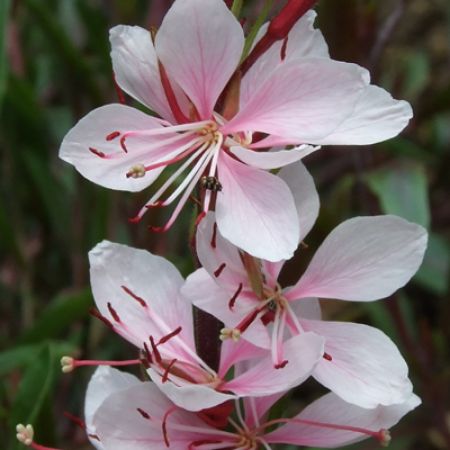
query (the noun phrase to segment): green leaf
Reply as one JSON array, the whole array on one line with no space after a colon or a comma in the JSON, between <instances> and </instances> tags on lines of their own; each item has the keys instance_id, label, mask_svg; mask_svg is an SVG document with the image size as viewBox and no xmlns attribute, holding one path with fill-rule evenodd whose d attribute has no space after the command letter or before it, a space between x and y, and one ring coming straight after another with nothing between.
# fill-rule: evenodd
<instances>
[{"instance_id":1,"label":"green leaf","mask_svg":"<svg viewBox=\"0 0 450 450\"><path fill-rule=\"evenodd\" d=\"M60 295L55 298L47 307L35 322L32 328L27 330L23 336L19 339L19 343L23 344L41 341L48 338L56 338L65 331L74 322L83 318L87 315L89 309L92 305L92 297L89 289L80 292Z\"/></svg>"},{"instance_id":2,"label":"green leaf","mask_svg":"<svg viewBox=\"0 0 450 450\"><path fill-rule=\"evenodd\" d=\"M6 58L6 31L9 14L10 6L11 3L10 0L2 0L0 3L0 112L2 104L3 96L5 91L8 71L8 66Z\"/></svg>"},{"instance_id":3,"label":"green leaf","mask_svg":"<svg viewBox=\"0 0 450 450\"><path fill-rule=\"evenodd\" d=\"M38 421L45 420L47 424L52 422L51 399L51 393L54 386L57 370L58 360L60 356L52 344L48 343L42 347L41 351L37 352L34 356L33 362L28 367L21 381L12 409L10 417L10 426L11 430L19 423L35 425ZM13 446L13 449L23 449L23 445L18 442ZM45 433L52 430L44 429L37 432Z\"/></svg>"},{"instance_id":4,"label":"green leaf","mask_svg":"<svg viewBox=\"0 0 450 450\"><path fill-rule=\"evenodd\" d=\"M394 214L421 225L425 227L429 227L430 219L430 210L428 198L428 190L426 174L424 168L420 163L408 162L404 161L399 163L394 166L382 168L367 174L365 178L368 185L373 192L377 195L380 202L381 209L387 214Z\"/></svg>"},{"instance_id":5,"label":"green leaf","mask_svg":"<svg viewBox=\"0 0 450 450\"><path fill-rule=\"evenodd\" d=\"M442 295L446 293L448 289L448 278L450 266L450 244L442 237L436 234L432 233L429 236L428 247L422 264L419 270L413 279L424 287L437 294Z\"/></svg>"}]
</instances>

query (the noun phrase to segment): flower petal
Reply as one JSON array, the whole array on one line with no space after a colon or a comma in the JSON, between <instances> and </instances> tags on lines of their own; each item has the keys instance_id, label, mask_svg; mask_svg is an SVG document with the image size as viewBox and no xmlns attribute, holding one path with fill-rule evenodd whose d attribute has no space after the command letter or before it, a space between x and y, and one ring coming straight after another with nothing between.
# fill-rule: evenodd
<instances>
[{"instance_id":1,"label":"flower petal","mask_svg":"<svg viewBox=\"0 0 450 450\"><path fill-rule=\"evenodd\" d=\"M319 213L320 203L319 196L317 192L313 178L309 173L301 161L283 168L278 174L281 179L286 182L293 195L298 215L300 227L300 241L304 239L311 229L315 222Z\"/></svg>"},{"instance_id":2,"label":"flower petal","mask_svg":"<svg viewBox=\"0 0 450 450\"><path fill-rule=\"evenodd\" d=\"M228 382L224 383L223 389L228 390L240 396L251 396L256 397L269 395L285 391L300 384L308 378L313 370L318 361L322 358L324 341L321 337L313 333L305 333L289 339L283 345L283 352L284 358L289 361L285 367L278 369L274 368L271 354L270 354L246 372Z\"/></svg>"},{"instance_id":3,"label":"flower petal","mask_svg":"<svg viewBox=\"0 0 450 450\"><path fill-rule=\"evenodd\" d=\"M146 173L144 177L134 178L125 176L132 166L139 164L147 164L174 152L177 147L172 145L165 145L164 141L169 138L169 134L143 139L132 138L133 145L126 154L120 146L119 139L107 140L107 136L116 132L121 133L132 130L138 130L145 131L163 128L158 120L133 108L117 104L112 104L95 109L78 122L67 134L62 142L59 154L60 158L71 164L86 178L102 186L113 189L129 191L139 191L150 185L159 175L164 168L156 169ZM104 158L98 156L92 152L90 148L105 154Z\"/></svg>"},{"instance_id":4,"label":"flower petal","mask_svg":"<svg viewBox=\"0 0 450 450\"><path fill-rule=\"evenodd\" d=\"M329 135L325 137L314 141L315 144L324 145L368 145L384 141L398 135L408 124L413 115L412 109L409 103L405 101L394 100L388 92L381 88L373 85L370 85L366 87L356 105L352 115L345 120L340 126Z\"/></svg>"},{"instance_id":5,"label":"flower petal","mask_svg":"<svg viewBox=\"0 0 450 450\"><path fill-rule=\"evenodd\" d=\"M218 167L219 179L224 189L217 194L216 217L218 228L223 237L250 254L271 261L277 261L290 258L297 247L299 234L299 229L297 215L292 195L284 181L269 173L244 165L225 154L221 154Z\"/></svg>"},{"instance_id":6,"label":"flower petal","mask_svg":"<svg viewBox=\"0 0 450 450\"><path fill-rule=\"evenodd\" d=\"M325 352L332 357L331 361L323 358L315 368L313 376L322 384L348 402L364 408L373 408L380 404L385 405L398 404L404 402L410 395L412 391L412 385L408 377L408 367L396 346L391 339L378 329L362 324L337 322L302 320L301 323L305 330L314 332L325 338Z\"/></svg>"},{"instance_id":7,"label":"flower petal","mask_svg":"<svg viewBox=\"0 0 450 450\"><path fill-rule=\"evenodd\" d=\"M180 297L179 292L183 279L175 267L169 261L145 251L106 241L104 241L89 252L91 282L93 294L98 308L105 317L110 318L115 330L132 343L141 348L151 335L157 340L181 326L182 330L176 339L172 339L164 344L164 351L170 352L177 339L182 339L190 348L194 349L191 306ZM145 306L124 291L123 285L145 301ZM114 321L108 307L108 302L114 308L121 322Z\"/></svg>"},{"instance_id":8,"label":"flower petal","mask_svg":"<svg viewBox=\"0 0 450 450\"><path fill-rule=\"evenodd\" d=\"M395 216L359 217L347 220L333 230L318 249L306 271L294 288L287 293L289 299L313 296L346 300L369 301L386 297L405 285L417 270L421 263L426 248L427 238L426 230L422 227Z\"/></svg>"},{"instance_id":9,"label":"flower petal","mask_svg":"<svg viewBox=\"0 0 450 450\"><path fill-rule=\"evenodd\" d=\"M262 169L273 169L286 166L300 160L314 151L315 147L308 145L303 145L287 150L265 151L256 151L238 146L230 147L230 152L236 156L241 161L251 166Z\"/></svg>"},{"instance_id":10,"label":"flower petal","mask_svg":"<svg viewBox=\"0 0 450 450\"><path fill-rule=\"evenodd\" d=\"M145 105L158 114L172 123L176 123L162 86L156 53L151 39L151 35L149 31L137 26L132 26L118 25L110 30L111 53L112 63L116 81L123 90L140 102Z\"/></svg>"},{"instance_id":11,"label":"flower petal","mask_svg":"<svg viewBox=\"0 0 450 450\"><path fill-rule=\"evenodd\" d=\"M103 449L103 445L97 440L89 435L96 435L97 431L93 423L94 416L102 404L108 397L129 387L142 383L134 376L106 366L99 366L96 370L90 380L86 392L84 414L85 416L86 430L88 437L93 445L98 449Z\"/></svg>"},{"instance_id":12,"label":"flower petal","mask_svg":"<svg viewBox=\"0 0 450 450\"><path fill-rule=\"evenodd\" d=\"M226 401L237 398L235 395L227 394L220 392L209 386L201 384L189 384L177 385L171 381L163 382L161 375L151 368L150 367L147 371L152 380L159 389L174 403L181 408L191 411L198 411L216 406Z\"/></svg>"},{"instance_id":13,"label":"flower petal","mask_svg":"<svg viewBox=\"0 0 450 450\"><path fill-rule=\"evenodd\" d=\"M413 393L406 402L398 405L380 406L373 409L367 409L346 403L333 393L329 393L315 401L293 419L297 419L345 426L365 428L377 432L381 429L388 429L395 425L402 417L415 408L421 403L420 399ZM333 448L351 444L365 439L369 436L353 431L332 429L295 422L291 422L266 435L265 440L270 443L279 443L326 448Z\"/></svg>"},{"instance_id":14,"label":"flower petal","mask_svg":"<svg viewBox=\"0 0 450 450\"><path fill-rule=\"evenodd\" d=\"M292 143L311 143L330 134L346 119L350 116L361 93L367 84L366 72L356 65L338 62L323 58L305 58L280 65L266 80L255 88L247 103L241 102L241 108L237 115L223 127L224 133L244 131L258 131L290 139Z\"/></svg>"},{"instance_id":15,"label":"flower petal","mask_svg":"<svg viewBox=\"0 0 450 450\"><path fill-rule=\"evenodd\" d=\"M155 45L157 54L167 71L184 91L197 108L201 119L210 119L215 104L220 94L238 65L244 45L244 37L242 27L226 6L222 0L177 0L168 11L157 34Z\"/></svg>"}]
</instances>

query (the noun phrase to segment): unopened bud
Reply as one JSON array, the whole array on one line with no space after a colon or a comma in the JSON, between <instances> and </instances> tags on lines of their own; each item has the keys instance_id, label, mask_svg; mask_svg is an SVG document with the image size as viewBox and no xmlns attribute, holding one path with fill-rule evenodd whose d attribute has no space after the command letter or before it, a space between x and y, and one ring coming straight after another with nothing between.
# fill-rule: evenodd
<instances>
[{"instance_id":1,"label":"unopened bud","mask_svg":"<svg viewBox=\"0 0 450 450\"><path fill-rule=\"evenodd\" d=\"M69 373L73 371L75 367L74 361L75 362L74 358L67 356L63 356L60 361L63 374L64 373Z\"/></svg>"},{"instance_id":2,"label":"unopened bud","mask_svg":"<svg viewBox=\"0 0 450 450\"><path fill-rule=\"evenodd\" d=\"M18 441L27 446L29 446L33 443L34 431L32 425L29 424L25 426L22 424L18 424L16 427L17 434L16 435Z\"/></svg>"}]
</instances>

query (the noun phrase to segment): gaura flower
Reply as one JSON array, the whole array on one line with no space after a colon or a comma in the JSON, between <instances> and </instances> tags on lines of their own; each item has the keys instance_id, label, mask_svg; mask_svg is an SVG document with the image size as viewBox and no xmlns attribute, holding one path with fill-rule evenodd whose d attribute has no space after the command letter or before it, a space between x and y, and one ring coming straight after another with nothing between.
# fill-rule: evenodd
<instances>
[{"instance_id":1,"label":"gaura flower","mask_svg":"<svg viewBox=\"0 0 450 450\"><path fill-rule=\"evenodd\" d=\"M99 311L97 315L115 331L142 351L142 358L128 361L84 361L66 357L62 359L63 371L68 372L79 366L92 365L127 365L144 363L152 380L173 402L183 408L196 411L215 406L231 399L246 396L262 396L283 392L303 382L311 373L323 354L323 338L312 333L306 333L286 341L285 353L292 360L290 365L278 370L273 367L270 353L243 341L237 345L227 343L222 346L220 365L217 372L210 367L197 355L194 343L192 305L178 294L183 280L175 267L165 259L137 249L104 241L96 246L89 254L92 291ZM252 359L252 367L230 379L225 377L236 362Z\"/></svg>"},{"instance_id":2,"label":"gaura flower","mask_svg":"<svg viewBox=\"0 0 450 450\"><path fill-rule=\"evenodd\" d=\"M108 188L137 192L152 184L167 166L178 165L134 219L139 221L149 208L167 206L178 201L166 226L152 229L165 230L171 226L195 188L199 186L203 213L215 208L218 229L225 238L248 253L272 261L291 258L301 232L295 209L293 194L283 180L267 171L291 164L318 148L316 144L366 144L380 141L398 134L406 125L412 113L407 102L395 101L385 90L371 85L367 71L356 65L331 60L321 32L312 28L315 13L310 12L298 21L283 44L277 42L252 65L240 80L239 69L244 43L243 28L221 0L175 0L156 35L138 27L118 26L111 30L112 60L117 82L123 90L153 111L158 117L148 115L128 106L113 104L96 109L84 118L66 135L60 150L60 158L74 165L81 174L92 181ZM295 146L288 150L281 147L286 145Z\"/></svg>"},{"instance_id":3,"label":"gaura flower","mask_svg":"<svg viewBox=\"0 0 450 450\"><path fill-rule=\"evenodd\" d=\"M350 444L371 437L386 445L390 439L388 429L394 425L407 413L420 404L420 399L413 394L403 404L391 406L379 406L374 409L365 409L348 404L332 393L318 399L292 418L268 420L267 413L278 397L269 397L246 399L243 414L239 402L235 402L234 413L226 407L222 426L217 426L203 414L182 410L161 393L154 384L137 380L132 386L127 382L120 386L123 380L119 371L109 368L101 368L92 376L86 398L86 416L89 427L105 450L146 450L150 447L155 450L205 450L224 449L245 450L270 449L272 444L288 444L329 448ZM105 387L109 392L108 396L104 396ZM100 399L95 398L100 391ZM270 431L274 426L278 426L274 431Z\"/></svg>"},{"instance_id":4,"label":"gaura flower","mask_svg":"<svg viewBox=\"0 0 450 450\"><path fill-rule=\"evenodd\" d=\"M285 365L289 359L284 353L284 341L285 337L312 331L325 338L325 354L312 373L315 378L346 401L366 408L403 402L410 395L412 387L408 377L408 367L395 345L384 333L370 326L353 323L322 321L317 297L354 301L371 301L386 297L407 283L417 270L423 258L427 239L426 231L421 227L395 216L358 217L346 221L333 230L316 252L305 272L294 286L283 289L276 280L283 264L252 260L254 272L249 275L248 258L223 238L215 228L214 215L210 212L199 225L197 233L197 253L203 267L188 277L181 293L196 306L212 314L225 324L221 338L237 340L241 337L258 346L271 350L275 367ZM303 169L303 186L296 199L299 211L304 211L307 204L311 212L318 209L312 179L307 186L307 173L299 161L296 168L291 167L282 169L280 176L289 184L298 182L297 174ZM303 229L308 230L316 218L313 212ZM259 282L259 291L252 282L255 272Z\"/></svg>"}]
</instances>

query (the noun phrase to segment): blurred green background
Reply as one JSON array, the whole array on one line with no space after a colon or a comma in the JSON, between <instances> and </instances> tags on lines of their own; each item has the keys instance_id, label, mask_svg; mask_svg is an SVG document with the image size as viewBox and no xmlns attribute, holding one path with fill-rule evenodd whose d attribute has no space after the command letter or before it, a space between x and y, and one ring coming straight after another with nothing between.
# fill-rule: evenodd
<instances>
[{"instance_id":1,"label":"blurred green background","mask_svg":"<svg viewBox=\"0 0 450 450\"><path fill-rule=\"evenodd\" d=\"M158 25L171 2L166 0L0 0L0 376L0 448L8 450L19 448L14 438L14 425L19 422L35 424L39 442L68 449L90 449L83 432L61 414L65 411L81 416L84 392L91 370L79 370L70 375L61 375L58 359L64 354L77 354L87 358L122 358L136 351L87 314L93 304L89 288L86 252L104 238L141 247L169 257L185 275L194 267L186 243L193 210L187 207L176 225L166 234L150 234L146 224L163 222L165 212L155 211L138 226L127 223L150 193L131 194L108 191L81 178L72 167L57 159L58 146L68 129L93 108L116 100L109 55L108 29L117 24ZM286 283L297 279L300 270L329 231L344 219L357 215L392 213L424 225L430 232L430 245L422 268L408 286L388 300L372 303L323 302L327 318L358 321L378 326L396 341L409 363L416 390L424 404L393 429L392 450L450 449L450 364L449 360L450 308L448 289L450 221L450 2L446 0L320 0L318 23L327 39L333 58L360 63L372 71L374 82L412 103L416 116L401 137L370 147L328 148L305 159L305 163L315 177L322 204L318 223L306 241L310 248L288 265L283 277ZM286 409L297 409L323 391L310 381L296 392ZM245 14L250 22L262 6L262 0L244 1ZM377 449L378 443L367 441L351 448Z\"/></svg>"}]
</instances>

